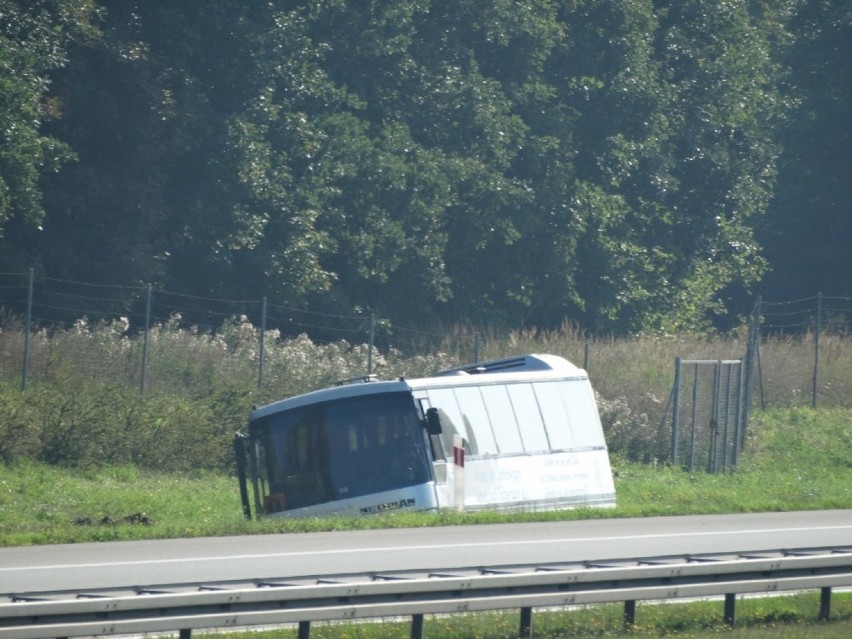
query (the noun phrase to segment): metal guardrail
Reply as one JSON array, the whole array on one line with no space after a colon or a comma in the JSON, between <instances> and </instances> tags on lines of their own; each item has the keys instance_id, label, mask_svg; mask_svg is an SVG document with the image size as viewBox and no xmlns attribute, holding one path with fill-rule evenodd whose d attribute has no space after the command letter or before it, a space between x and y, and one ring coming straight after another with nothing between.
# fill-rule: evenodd
<instances>
[{"instance_id":1,"label":"metal guardrail","mask_svg":"<svg viewBox=\"0 0 852 639\"><path fill-rule=\"evenodd\" d=\"M411 637L423 637L423 616L506 609L520 609L519 637L531 637L533 608L625 602L625 625L633 624L636 601L725 596L724 620L734 624L736 595L815 589L821 590L820 618L829 618L832 588L852 586L852 547L738 554L677 556L568 564L525 565L438 572L399 572L312 578L200 584L177 584L158 588L7 595L0 598L0 639L42 639L62 637L180 632L181 639L189 639L193 630L264 625L299 624L299 639L309 637L311 621L348 621L405 616L412 617Z\"/></svg>"}]
</instances>

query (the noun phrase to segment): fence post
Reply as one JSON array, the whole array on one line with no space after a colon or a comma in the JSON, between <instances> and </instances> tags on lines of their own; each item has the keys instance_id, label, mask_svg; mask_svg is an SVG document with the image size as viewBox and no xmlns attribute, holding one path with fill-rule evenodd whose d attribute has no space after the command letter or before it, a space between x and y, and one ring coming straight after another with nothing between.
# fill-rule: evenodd
<instances>
[{"instance_id":1,"label":"fence post","mask_svg":"<svg viewBox=\"0 0 852 639\"><path fill-rule=\"evenodd\" d=\"M730 416L731 394L731 385L732 365L729 363L724 363L724 394L725 398L724 402L725 410L723 425L721 425L722 431L721 439L722 443L721 450L722 455L721 466L723 472L727 472L729 465L729 459L728 454L730 434ZM721 398L721 390L720 392L720 400Z\"/></svg>"},{"instance_id":2,"label":"fence post","mask_svg":"<svg viewBox=\"0 0 852 639\"><path fill-rule=\"evenodd\" d=\"M258 380L257 384L259 389L262 387L264 370L265 348L266 318L267 320L267 298L265 295L262 299L261 308L261 323L259 341L259 361Z\"/></svg>"},{"instance_id":3,"label":"fence post","mask_svg":"<svg viewBox=\"0 0 852 639\"><path fill-rule=\"evenodd\" d=\"M372 356L374 344L376 319L374 313L371 313L370 316L369 330L368 347L368 361L367 374L368 376L372 374Z\"/></svg>"},{"instance_id":4,"label":"fence post","mask_svg":"<svg viewBox=\"0 0 852 639\"><path fill-rule=\"evenodd\" d=\"M146 301L143 340L142 367L140 385L140 394L145 394L148 362L149 332L151 309L152 285L148 283L146 293Z\"/></svg>"},{"instance_id":5,"label":"fence post","mask_svg":"<svg viewBox=\"0 0 852 639\"><path fill-rule=\"evenodd\" d=\"M671 458L671 462L673 466L677 464L678 458L678 439L679 435L678 430L679 410L680 388L681 358L676 356L675 363L675 376L673 392L672 427Z\"/></svg>"},{"instance_id":6,"label":"fence post","mask_svg":"<svg viewBox=\"0 0 852 639\"><path fill-rule=\"evenodd\" d=\"M736 382L736 390L733 446L731 467L737 468L739 460L739 456L740 450L743 444L742 435L742 423L743 419L742 408L742 403L743 368L744 364L743 359L740 359L737 369Z\"/></svg>"},{"instance_id":7,"label":"fence post","mask_svg":"<svg viewBox=\"0 0 852 639\"><path fill-rule=\"evenodd\" d=\"M752 400L753 390L754 364L757 357L757 342L759 339L759 327L761 307L761 296L758 297L750 319L749 325L746 356L746 369L744 373L743 410L741 439L744 443L748 429L749 419Z\"/></svg>"},{"instance_id":8,"label":"fence post","mask_svg":"<svg viewBox=\"0 0 852 639\"><path fill-rule=\"evenodd\" d=\"M688 467L690 472L694 471L695 459L695 452L697 433L698 403L698 384L699 366L696 362L693 366L692 406L690 437L689 465Z\"/></svg>"},{"instance_id":9,"label":"fence post","mask_svg":"<svg viewBox=\"0 0 852 639\"><path fill-rule=\"evenodd\" d=\"M26 391L28 383L28 373L30 354L31 323L32 315L33 288L34 272L34 268L29 268L26 315L24 331L24 350L22 366L22 383L21 390Z\"/></svg>"},{"instance_id":10,"label":"fence post","mask_svg":"<svg viewBox=\"0 0 852 639\"><path fill-rule=\"evenodd\" d=\"M721 373L722 361L717 361L714 365L714 373L712 395L712 402L709 429L710 427L710 447L708 452L707 473L715 473L718 469L718 451L719 429L719 408L721 385Z\"/></svg>"},{"instance_id":11,"label":"fence post","mask_svg":"<svg viewBox=\"0 0 852 639\"><path fill-rule=\"evenodd\" d=\"M664 428L668 417L669 409L671 408L673 399L675 394L675 388L673 386L669 393L666 405L664 409L663 414L658 427L654 450L654 464L656 464L658 457L662 456L661 446Z\"/></svg>"},{"instance_id":12,"label":"fence post","mask_svg":"<svg viewBox=\"0 0 852 639\"><path fill-rule=\"evenodd\" d=\"M814 348L814 358L813 387L812 396L812 407L816 407L817 403L819 364L820 336L821 327L822 292L817 294L817 303Z\"/></svg>"}]
</instances>

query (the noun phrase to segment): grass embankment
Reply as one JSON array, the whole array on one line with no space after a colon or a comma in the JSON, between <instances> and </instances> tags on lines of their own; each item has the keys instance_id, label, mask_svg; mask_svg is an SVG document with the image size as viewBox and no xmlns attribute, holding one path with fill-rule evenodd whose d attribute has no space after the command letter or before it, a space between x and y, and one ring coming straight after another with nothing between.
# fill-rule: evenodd
<instances>
[{"instance_id":1,"label":"grass embankment","mask_svg":"<svg viewBox=\"0 0 852 639\"><path fill-rule=\"evenodd\" d=\"M295 532L394 526L424 526L596 517L617 517L780 510L852 508L852 431L849 410L801 408L758 414L738 471L716 475L614 460L619 505L617 509L505 515L485 514L398 515L357 519L270 520L248 523L242 517L234 478L210 473L167 475L140 471L132 467L108 467L87 472L63 470L30 462L0 466L0 545L271 532ZM534 637L546 639L564 637L579 639L602 637L639 639L672 636L700 639L723 636L733 639L845 639L852 635L852 593L834 593L829 623L818 621L819 592L775 598L744 598L738 602L736 628L724 625L720 600L661 605L639 604L634 628L623 629L623 606L617 604L535 613ZM517 636L518 616L516 612L426 618L425 633L431 639L497 639ZM376 624L314 624L311 636L320 639L388 639L410 637L410 621L386 620ZM271 631L215 633L216 639L278 639L298 636L296 627Z\"/></svg>"},{"instance_id":2,"label":"grass embankment","mask_svg":"<svg viewBox=\"0 0 852 639\"><path fill-rule=\"evenodd\" d=\"M359 519L335 518L300 520L269 519L251 523L242 518L235 478L212 473L157 474L129 466L68 470L27 461L0 466L0 545L8 545L283 532L297 532L395 526L426 526L601 517L620 517L784 510L852 508L852 433L849 410L798 408L761 414L754 420L749 441L737 471L725 474L690 473L678 468L646 465L613 459L618 505L615 509L506 514L483 513L401 514Z\"/></svg>"}]
</instances>

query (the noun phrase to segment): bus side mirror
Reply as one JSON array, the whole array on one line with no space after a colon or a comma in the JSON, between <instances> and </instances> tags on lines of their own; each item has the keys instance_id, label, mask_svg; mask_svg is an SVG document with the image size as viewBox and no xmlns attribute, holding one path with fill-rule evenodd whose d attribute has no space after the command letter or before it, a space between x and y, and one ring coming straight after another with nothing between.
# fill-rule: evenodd
<instances>
[{"instance_id":1,"label":"bus side mirror","mask_svg":"<svg viewBox=\"0 0 852 639\"><path fill-rule=\"evenodd\" d=\"M437 408L432 407L432 408L427 409L425 426L428 434L431 435L442 435L442 429L440 419Z\"/></svg>"}]
</instances>

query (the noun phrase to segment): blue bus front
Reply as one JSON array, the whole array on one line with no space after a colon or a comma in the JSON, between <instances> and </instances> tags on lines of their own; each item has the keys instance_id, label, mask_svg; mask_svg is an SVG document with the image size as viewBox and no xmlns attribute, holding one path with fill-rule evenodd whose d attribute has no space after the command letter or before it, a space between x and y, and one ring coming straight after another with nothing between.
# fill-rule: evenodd
<instances>
[{"instance_id":1,"label":"blue bus front","mask_svg":"<svg viewBox=\"0 0 852 639\"><path fill-rule=\"evenodd\" d=\"M250 472L253 481L255 513L268 515L311 516L330 514L372 514L406 509L435 510L437 506L428 437L424 430L424 419L410 392L375 393L321 401L264 413L250 422L248 440ZM248 503L243 505L249 515Z\"/></svg>"}]
</instances>

